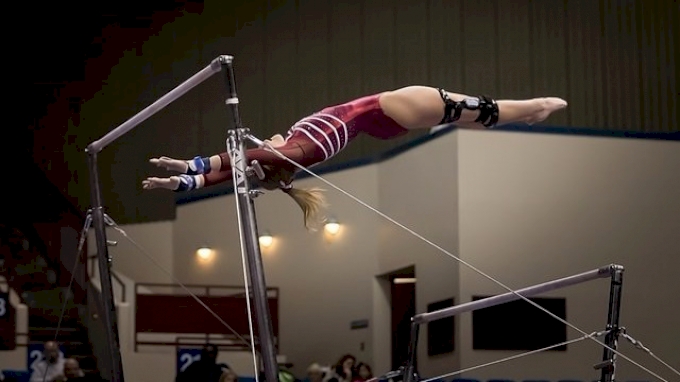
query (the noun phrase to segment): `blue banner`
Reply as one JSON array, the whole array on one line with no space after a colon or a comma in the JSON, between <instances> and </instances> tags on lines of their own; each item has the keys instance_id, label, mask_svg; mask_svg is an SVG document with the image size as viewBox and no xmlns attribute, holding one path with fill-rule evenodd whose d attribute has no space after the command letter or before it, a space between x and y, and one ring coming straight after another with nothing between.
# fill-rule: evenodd
<instances>
[{"instance_id":1,"label":"blue banner","mask_svg":"<svg viewBox=\"0 0 680 382\"><path fill-rule=\"evenodd\" d=\"M190 365L194 362L200 360L201 356L201 348L178 348L177 353L177 374L185 370Z\"/></svg>"},{"instance_id":2,"label":"blue banner","mask_svg":"<svg viewBox=\"0 0 680 382\"><path fill-rule=\"evenodd\" d=\"M0 292L0 319L3 319L8 321L8 322L12 319L11 314L11 309L10 305L9 294L4 292Z\"/></svg>"}]
</instances>

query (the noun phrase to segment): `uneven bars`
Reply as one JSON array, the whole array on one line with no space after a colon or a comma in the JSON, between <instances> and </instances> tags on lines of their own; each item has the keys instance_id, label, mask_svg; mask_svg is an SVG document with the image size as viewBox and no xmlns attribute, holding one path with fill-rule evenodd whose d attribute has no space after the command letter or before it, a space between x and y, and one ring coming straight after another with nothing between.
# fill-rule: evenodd
<instances>
[{"instance_id":1,"label":"uneven bars","mask_svg":"<svg viewBox=\"0 0 680 382\"><path fill-rule=\"evenodd\" d=\"M88 152L94 153L99 152L108 145L171 103L213 75L221 70L223 60L227 60L231 61L233 57L229 56L220 56L212 61L209 65L204 68L144 109L114 129L98 140L91 143L88 147Z\"/></svg>"},{"instance_id":2,"label":"uneven bars","mask_svg":"<svg viewBox=\"0 0 680 382\"><path fill-rule=\"evenodd\" d=\"M493 306L520 299L519 295L527 297L585 282L600 278L610 277L616 268L615 264L603 267L571 276L547 282L518 290L495 296L454 306L433 312L424 313L414 316L412 322L418 324L425 323L452 316L465 312Z\"/></svg>"}]
</instances>

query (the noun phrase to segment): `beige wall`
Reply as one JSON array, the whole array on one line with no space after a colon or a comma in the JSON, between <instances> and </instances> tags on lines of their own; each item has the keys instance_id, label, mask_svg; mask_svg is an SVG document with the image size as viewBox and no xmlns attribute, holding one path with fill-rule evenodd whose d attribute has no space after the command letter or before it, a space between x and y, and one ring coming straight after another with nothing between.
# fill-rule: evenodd
<instances>
[{"instance_id":1,"label":"beige wall","mask_svg":"<svg viewBox=\"0 0 680 382\"><path fill-rule=\"evenodd\" d=\"M301 211L288 196L278 192L259 197L256 201L258 224L261 231L269 230L276 239L272 248L262 250L268 286L280 287L280 352L294 363L298 372L303 372L311 362L333 363L344 353L352 353L362 360L372 363L372 328L350 331L350 321L371 318L373 277L377 272L376 254L378 249L377 218L365 213L360 206L335 191L328 190L329 212L341 222L343 227L337 237L331 239L322 232L308 232L303 229ZM175 273L181 281L206 284L243 285L241 258L234 198L230 195L178 207L174 231ZM363 167L329 175L328 179L353 193L370 204L377 204L377 167ZM203 264L196 260L195 250L205 242L216 250L216 256L211 264ZM298 186L318 186L329 189L318 181L302 180Z\"/></svg>"},{"instance_id":2,"label":"beige wall","mask_svg":"<svg viewBox=\"0 0 680 382\"><path fill-rule=\"evenodd\" d=\"M675 190L680 189L678 142L478 131L460 131L443 136L382 163L328 174L326 178L420 234L511 287L518 288L615 263L626 266L622 321L630 333L672 364L678 365L674 319L680 308L675 297L680 290L675 271L680 265L680 207ZM269 230L276 238L274 246L263 251L268 285L281 288L281 353L296 365L294 370L301 375L310 362L331 363L348 351L373 364L376 373L387 371L390 362L388 286L374 277L414 264L417 278L417 311L423 313L428 303L454 296L457 303L469 301L473 295L501 293L505 291L317 180L303 179L298 185L328 188L330 211L344 226L336 240L303 230L298 208L284 193L270 193L255 200L260 231ZM144 225L140 232L157 252L168 248L174 254L168 263L182 283L242 285L242 269L233 194L179 206L172 227ZM472 377L548 378L596 378L591 366L600 360L602 348L589 341L572 346L566 354L545 353L468 374ZM471 314L458 317L456 350L452 355L429 358L426 354L426 328L422 331L419 355L421 373L431 376L479 364L517 353L471 351ZM550 293L567 298L567 320L588 332L605 328L609 282L601 280ZM660 370L649 357L622 341L621 351L655 370ZM623 379L653 379L621 359L619 366ZM211 263L199 263L194 251L204 243L216 249L216 256ZM349 331L349 322L369 317L370 329ZM570 339L579 334L569 331Z\"/></svg>"},{"instance_id":3,"label":"beige wall","mask_svg":"<svg viewBox=\"0 0 680 382\"><path fill-rule=\"evenodd\" d=\"M173 243L174 221L162 221L159 222L119 225L135 243L147 253L143 252L129 240L124 237L120 232L112 228L107 228L106 233L108 240L116 241L117 245L109 247L109 253L111 257L114 270L138 283L172 283L173 261ZM88 236L88 251L90 255L96 254L96 244L94 230L91 229ZM95 271L98 272L98 265L95 265ZM112 215L113 220L117 218Z\"/></svg>"},{"instance_id":4,"label":"beige wall","mask_svg":"<svg viewBox=\"0 0 680 382\"><path fill-rule=\"evenodd\" d=\"M456 134L448 134L378 165L380 198L380 207L383 212L403 225L455 255L458 255L458 161L456 151L458 140ZM377 228L381 238L378 256L380 274L415 264L416 282L416 312L425 312L428 304L448 298L458 301L458 262L438 251L396 225L383 219ZM458 353L427 358L427 327L422 327L419 354L419 370L430 375L443 373L458 365ZM383 324L389 328L390 316L383 318ZM386 350L390 355L391 347Z\"/></svg>"},{"instance_id":5,"label":"beige wall","mask_svg":"<svg viewBox=\"0 0 680 382\"><path fill-rule=\"evenodd\" d=\"M177 358L175 346L139 345L135 351L135 281L117 272L126 289L126 302L122 301L122 289L118 283L113 284L118 318L119 342L125 375L126 379L145 382L158 380L169 381L175 380ZM226 363L240 375L252 375L252 358L250 352L239 352L231 351L221 353L218 358L218 362ZM177 340L177 335L169 334L149 334L141 333L138 337L138 341L161 342L173 342ZM91 276L96 291L101 291L98 272ZM139 287L140 293L153 293L153 288ZM125 227L131 237L136 231L134 227ZM163 226L155 225L159 234L163 232ZM104 339L93 338L91 333L90 341L95 341ZM201 333L194 333L193 337L204 335ZM144 228L149 233L149 228L154 225ZM168 293L167 289L161 289L164 293ZM25 350L22 354L25 360ZM215 343L225 343L219 341Z\"/></svg>"},{"instance_id":6,"label":"beige wall","mask_svg":"<svg viewBox=\"0 0 680 382\"><path fill-rule=\"evenodd\" d=\"M574 274L614 262L627 266L622 322L661 355L675 357L668 334L654 330L658 326L671 331L671 314L648 315L654 305L677 310L676 304L667 304L679 289L669 276L677 260L678 209L671 192L680 182L673 169L678 167L677 142L511 133L464 131L446 135L378 165L333 174L328 178L351 190L364 190L373 196L364 200L456 255L514 288ZM282 288L282 329L295 333L282 332L283 351L298 369L313 360L329 362L347 350L357 353L347 321L372 305L372 358L379 373L389 367L389 319L384 288L377 280L371 284L343 282L341 278L324 278L328 285L321 286L299 269L339 269L340 263L317 262L317 257L335 254L333 245L319 246L320 236L307 236L297 224L298 210L282 195L273 194L257 199L259 227L273 231L279 241L274 248L265 253L268 283ZM332 211L343 211L339 217L349 230L360 221L371 225L378 242L352 236L341 238L348 256L360 245L368 255L373 248L376 261L359 274L366 279L414 264L417 277L417 308L422 313L428 303L453 296L457 302L469 301L474 294L500 293L504 290L430 247L369 211L346 203L346 197L330 192ZM470 375L484 377L589 378L594 374L590 366L602 356L600 346L586 342L572 346L566 354L542 354ZM197 227L176 229L175 244L179 272L184 272L182 278L217 282L238 283L241 279L237 245L225 256L231 265L219 260L212 269L202 271L191 256L200 240L183 236L196 236ZM568 320L588 332L604 328L609 284L605 280L577 286L550 295L568 297ZM426 356L425 329L422 333L419 356L421 371L429 376L508 356L508 352L471 352L470 314L460 316L456 353L431 359ZM219 251L237 240L232 196L180 206L177 223L227 219L207 229ZM348 319L328 320L339 312L331 307L318 320L307 321L311 306L318 308L319 288L323 288L324 301L343 299L354 302L341 311ZM620 361L622 374L638 378L648 377ZM645 355L622 343L624 353L643 360ZM298 242L311 250L290 255ZM324 333L324 346L317 338ZM658 272L669 274L660 278Z\"/></svg>"},{"instance_id":7,"label":"beige wall","mask_svg":"<svg viewBox=\"0 0 680 382\"><path fill-rule=\"evenodd\" d=\"M680 265L680 206L678 195L680 188L680 148L677 142L530 134L460 131L459 136L460 249L462 257L514 289L585 271L611 263L625 265L621 324L659 355L676 366L680 363L674 322L680 308L677 297L680 289L676 271ZM469 374L483 378L501 375L518 378L589 378L598 376L590 367L601 358L602 349L590 340L571 347L565 354L546 353ZM596 281L551 293L567 299L567 319L588 333L603 329L606 322L609 285L608 280ZM512 353L471 351L471 314L462 315L461 337L462 365L467 367L508 356ZM469 302L473 294L494 294L506 291L463 267L460 277L461 297ZM621 351L655 370L661 370L651 358L622 341ZM621 360L619 376L628 379L651 379L649 375ZM581 335L569 329L569 339Z\"/></svg>"},{"instance_id":8,"label":"beige wall","mask_svg":"<svg viewBox=\"0 0 680 382\"><path fill-rule=\"evenodd\" d=\"M135 298L135 283L154 283L175 284L173 234L177 222L165 221L151 223L120 225L131 239L138 243L142 250L136 247L115 229L107 229L108 239L118 241L117 245L109 248L113 261L113 269L125 286L126 302L122 302L122 285L114 279L113 285L118 315L121 352L123 359L123 367L127 379L143 381L164 380L173 380L175 375L176 351L174 347L166 346L141 346L134 352ZM229 364L236 371L245 375L252 375L252 362L249 352L227 352L220 355L219 361ZM160 341L172 342L176 340L176 335L142 335L138 338L143 341ZM147 287L139 287L140 293L152 293L157 290L165 293L172 292L172 289ZM88 239L89 254L96 253L94 235L91 230ZM94 267L91 275L98 290L100 289L98 267ZM178 280L183 283L202 283L202 280ZM176 291L181 292L179 286Z\"/></svg>"}]
</instances>

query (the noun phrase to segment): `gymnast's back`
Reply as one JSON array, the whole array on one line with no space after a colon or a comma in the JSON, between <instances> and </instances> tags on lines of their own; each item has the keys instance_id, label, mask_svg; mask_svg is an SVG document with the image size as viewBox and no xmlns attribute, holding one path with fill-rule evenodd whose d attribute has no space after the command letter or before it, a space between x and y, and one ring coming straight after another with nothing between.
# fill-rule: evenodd
<instances>
[{"instance_id":1,"label":"gymnast's back","mask_svg":"<svg viewBox=\"0 0 680 382\"><path fill-rule=\"evenodd\" d=\"M381 92L353 100L345 103L327 107L298 121L289 129L287 139L310 141L314 143L322 154L324 160L331 158L346 147L348 143L358 135L364 133L379 139L388 139L405 134L409 131L384 114L379 102Z\"/></svg>"}]
</instances>

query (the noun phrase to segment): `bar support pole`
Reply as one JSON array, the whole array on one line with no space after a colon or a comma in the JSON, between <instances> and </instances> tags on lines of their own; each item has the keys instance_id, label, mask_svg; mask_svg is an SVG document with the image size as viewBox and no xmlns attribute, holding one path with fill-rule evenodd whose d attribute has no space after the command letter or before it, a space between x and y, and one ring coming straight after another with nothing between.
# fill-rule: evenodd
<instances>
[{"instance_id":1,"label":"bar support pole","mask_svg":"<svg viewBox=\"0 0 680 382\"><path fill-rule=\"evenodd\" d=\"M604 348L603 355L603 362L594 367L601 369L601 382L615 382L616 360L616 354L610 349L617 350L618 342L621 329L619 325L620 310L621 304L623 275L624 269L620 266L614 266L613 272L611 276L610 293L608 313L608 319L606 328L607 332L604 342L609 348Z\"/></svg>"},{"instance_id":2,"label":"bar support pole","mask_svg":"<svg viewBox=\"0 0 680 382\"><path fill-rule=\"evenodd\" d=\"M264 268L259 243L259 238L253 198L259 194L256 190L251 190L248 174L251 170L247 164L246 151L246 142L250 131L242 127L238 106L239 102L237 94L233 66L233 56L220 56L220 61L223 66L227 88L227 98L225 102L231 109L235 129L228 131L227 150L230 156L233 172L234 192L237 207L241 245L247 260L248 275L252 289L258 332L259 348L266 382L278 382L278 367L274 342L273 328L269 306Z\"/></svg>"},{"instance_id":3,"label":"bar support pole","mask_svg":"<svg viewBox=\"0 0 680 382\"><path fill-rule=\"evenodd\" d=\"M109 255L102 202L101 191L97 166L97 152L90 151L89 146L86 150L88 154L88 165L89 169L92 206L91 212L95 234L102 299L104 307L102 314L102 318L106 329L106 335L107 347L110 359L111 382L124 382L122 358L120 351L117 318L113 289L110 270L111 266L111 259Z\"/></svg>"}]
</instances>

